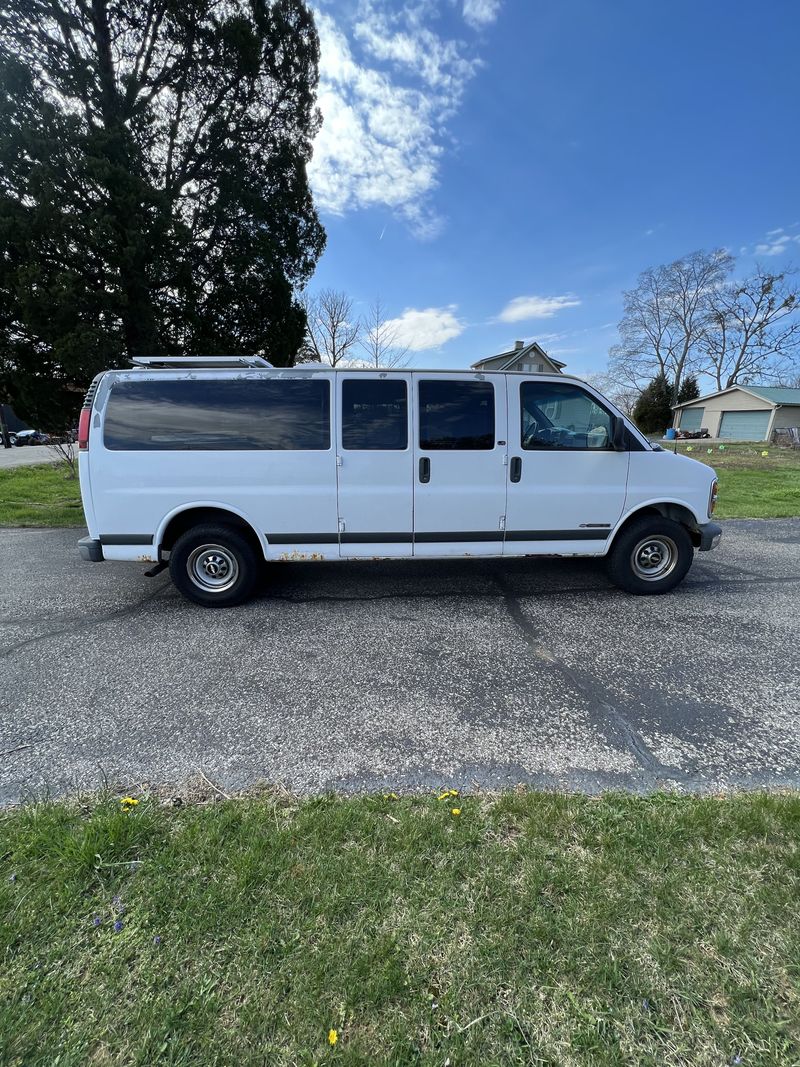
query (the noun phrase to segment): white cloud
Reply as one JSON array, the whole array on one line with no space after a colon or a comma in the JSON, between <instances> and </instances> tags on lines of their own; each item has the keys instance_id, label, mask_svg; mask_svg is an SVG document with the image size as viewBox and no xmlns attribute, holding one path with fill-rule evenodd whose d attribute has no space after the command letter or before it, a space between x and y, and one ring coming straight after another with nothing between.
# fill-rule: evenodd
<instances>
[{"instance_id":1,"label":"white cloud","mask_svg":"<svg viewBox=\"0 0 800 1067\"><path fill-rule=\"evenodd\" d=\"M503 308L498 317L499 321L510 323L550 318L563 309L578 306L581 302L577 297L571 294L545 297L535 295L515 297Z\"/></svg>"},{"instance_id":2,"label":"white cloud","mask_svg":"<svg viewBox=\"0 0 800 1067\"><path fill-rule=\"evenodd\" d=\"M445 307L421 309L408 308L398 317L387 322L387 330L393 331L398 345L407 347L411 351L419 351L441 347L445 343L460 335L464 329L464 325L455 315L457 308L455 304Z\"/></svg>"},{"instance_id":3,"label":"white cloud","mask_svg":"<svg viewBox=\"0 0 800 1067\"><path fill-rule=\"evenodd\" d=\"M324 119L308 172L320 210L340 215L357 209L384 206L405 218L419 237L431 237L442 224L431 208L430 197L436 187L447 122L459 106L466 85L481 63L468 53L465 42L441 38L425 21L437 13L428 3L406 4L398 10L386 0L359 0L355 13L348 16L346 5L327 6L316 14L321 49L318 103Z\"/></svg>"},{"instance_id":4,"label":"white cloud","mask_svg":"<svg viewBox=\"0 0 800 1067\"><path fill-rule=\"evenodd\" d=\"M787 251L791 241L798 241L798 238L785 234L768 242L760 243L755 246L754 253L758 255L772 256L781 254Z\"/></svg>"},{"instance_id":5,"label":"white cloud","mask_svg":"<svg viewBox=\"0 0 800 1067\"><path fill-rule=\"evenodd\" d=\"M756 244L752 253L757 256L773 256L780 255L790 250L790 246L795 243L800 245L800 234L793 235L786 232L782 226L768 231L764 240L760 243ZM739 250L743 253L747 252L746 248Z\"/></svg>"},{"instance_id":6,"label":"white cloud","mask_svg":"<svg viewBox=\"0 0 800 1067\"><path fill-rule=\"evenodd\" d=\"M459 41L444 40L422 23L420 13L414 9L406 10L404 21L398 27L398 17L376 7L372 1L352 29L354 36L371 58L394 65L406 75L412 74L420 78L427 86L444 94L443 103L454 105L459 101L465 84L472 76L479 65L478 61L462 55L463 47Z\"/></svg>"},{"instance_id":7,"label":"white cloud","mask_svg":"<svg viewBox=\"0 0 800 1067\"><path fill-rule=\"evenodd\" d=\"M466 22L475 28L480 28L493 22L496 18L501 4L501 0L463 0L463 15Z\"/></svg>"}]
</instances>

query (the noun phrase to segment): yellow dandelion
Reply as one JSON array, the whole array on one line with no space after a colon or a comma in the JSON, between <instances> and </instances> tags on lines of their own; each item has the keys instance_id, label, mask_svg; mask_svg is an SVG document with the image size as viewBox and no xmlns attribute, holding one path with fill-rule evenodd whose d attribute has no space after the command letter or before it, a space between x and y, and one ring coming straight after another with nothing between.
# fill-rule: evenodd
<instances>
[{"instance_id":1,"label":"yellow dandelion","mask_svg":"<svg viewBox=\"0 0 800 1067\"><path fill-rule=\"evenodd\" d=\"M127 796L122 798L120 802L123 806L129 807L138 805L139 800L135 798Z\"/></svg>"},{"instance_id":2,"label":"yellow dandelion","mask_svg":"<svg viewBox=\"0 0 800 1067\"><path fill-rule=\"evenodd\" d=\"M450 813L454 816L460 816L461 812L461 808L452 808Z\"/></svg>"},{"instance_id":3,"label":"yellow dandelion","mask_svg":"<svg viewBox=\"0 0 800 1067\"><path fill-rule=\"evenodd\" d=\"M769 456L769 452L766 450L765 450L761 452L762 457L767 457Z\"/></svg>"},{"instance_id":4,"label":"yellow dandelion","mask_svg":"<svg viewBox=\"0 0 800 1067\"><path fill-rule=\"evenodd\" d=\"M333 1046L337 1043L338 1039L338 1033L336 1029L330 1028L328 1035L328 1041L331 1046Z\"/></svg>"}]
</instances>

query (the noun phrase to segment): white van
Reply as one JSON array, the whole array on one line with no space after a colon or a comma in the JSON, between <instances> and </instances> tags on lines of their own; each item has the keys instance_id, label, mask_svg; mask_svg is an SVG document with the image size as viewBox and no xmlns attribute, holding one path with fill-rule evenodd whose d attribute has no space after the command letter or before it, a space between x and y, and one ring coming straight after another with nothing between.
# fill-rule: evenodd
<instances>
[{"instance_id":1,"label":"white van","mask_svg":"<svg viewBox=\"0 0 800 1067\"><path fill-rule=\"evenodd\" d=\"M81 494L90 535L79 542L84 560L152 561L151 575L168 565L174 582L185 596L203 606L240 604L253 590L262 560L285 561L497 556L607 556L611 580L636 594L664 593L685 577L695 551L715 548L722 530L710 521L718 488L713 469L653 445L600 394L581 380L562 375L449 371L334 369L314 364L274 370L264 360L136 360L134 369L106 371L93 381L81 413L79 435Z\"/></svg>"}]
</instances>

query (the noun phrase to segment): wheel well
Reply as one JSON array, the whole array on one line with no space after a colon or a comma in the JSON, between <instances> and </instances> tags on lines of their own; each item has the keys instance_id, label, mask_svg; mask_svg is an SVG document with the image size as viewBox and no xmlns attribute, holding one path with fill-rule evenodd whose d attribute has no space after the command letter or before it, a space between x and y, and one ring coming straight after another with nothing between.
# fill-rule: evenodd
<instances>
[{"instance_id":1,"label":"wheel well","mask_svg":"<svg viewBox=\"0 0 800 1067\"><path fill-rule=\"evenodd\" d=\"M685 527L690 536L695 547L700 546L700 534L697 521L692 512L686 506L665 502L644 506L628 516L617 531L615 537L621 533L633 522L644 516L651 515L670 519L679 523Z\"/></svg>"},{"instance_id":2,"label":"wheel well","mask_svg":"<svg viewBox=\"0 0 800 1067\"><path fill-rule=\"evenodd\" d=\"M175 515L167 524L158 547L160 552L170 552L178 538L188 530L195 526L208 523L220 523L234 528L250 542L252 546L259 554L263 555L263 547L256 532L250 524L239 516L222 508L201 507L187 509Z\"/></svg>"}]
</instances>

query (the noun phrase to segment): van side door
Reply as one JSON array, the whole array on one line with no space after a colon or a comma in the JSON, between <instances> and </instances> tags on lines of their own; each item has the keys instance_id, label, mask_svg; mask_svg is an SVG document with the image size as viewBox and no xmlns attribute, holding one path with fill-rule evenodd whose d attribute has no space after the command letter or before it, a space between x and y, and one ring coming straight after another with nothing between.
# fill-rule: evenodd
<instances>
[{"instance_id":1,"label":"van side door","mask_svg":"<svg viewBox=\"0 0 800 1067\"><path fill-rule=\"evenodd\" d=\"M414 532L414 556L481 555L502 554L506 494L507 422L505 381L503 375L466 373L437 375L433 372L414 372L415 401Z\"/></svg>"},{"instance_id":2,"label":"van side door","mask_svg":"<svg viewBox=\"0 0 800 1067\"><path fill-rule=\"evenodd\" d=\"M340 554L342 558L412 555L413 529L413 448L411 434L411 374L361 371L350 373L341 370L337 375L337 459Z\"/></svg>"},{"instance_id":3,"label":"van side door","mask_svg":"<svg viewBox=\"0 0 800 1067\"><path fill-rule=\"evenodd\" d=\"M505 552L509 554L604 554L610 533L622 514L626 495L630 451L615 451L612 442L612 412L578 382L508 375L509 447L509 473Z\"/></svg>"}]
</instances>

